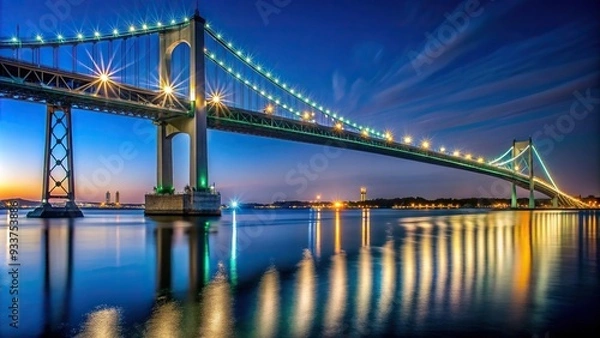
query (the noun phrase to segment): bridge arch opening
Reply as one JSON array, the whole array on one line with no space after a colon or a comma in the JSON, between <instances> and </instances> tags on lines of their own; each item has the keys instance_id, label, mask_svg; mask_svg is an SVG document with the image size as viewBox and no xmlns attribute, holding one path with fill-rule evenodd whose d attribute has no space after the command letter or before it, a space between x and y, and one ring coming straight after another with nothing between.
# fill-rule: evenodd
<instances>
[{"instance_id":1,"label":"bridge arch opening","mask_svg":"<svg viewBox=\"0 0 600 338\"><path fill-rule=\"evenodd\" d=\"M167 48L165 58L166 56L168 67L168 82L173 88L176 94L176 95L186 97L186 98L190 97L190 57L191 49L190 45L187 41L181 40L172 44Z\"/></svg>"}]
</instances>

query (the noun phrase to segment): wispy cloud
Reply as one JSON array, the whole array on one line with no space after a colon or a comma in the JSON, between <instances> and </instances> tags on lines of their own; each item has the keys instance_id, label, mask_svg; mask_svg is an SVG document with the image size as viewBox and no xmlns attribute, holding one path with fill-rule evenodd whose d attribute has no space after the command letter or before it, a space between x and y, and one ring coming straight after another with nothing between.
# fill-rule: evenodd
<instances>
[{"instance_id":1,"label":"wispy cloud","mask_svg":"<svg viewBox=\"0 0 600 338\"><path fill-rule=\"evenodd\" d=\"M463 36L447 46L446 51L419 75L415 73L407 54L398 57L386 66L379 63L381 71L373 78L345 76L343 70L338 70L334 77L335 99L347 113L357 119L367 121L376 126L381 126L391 119L398 129L405 128L397 123L404 121L413 128L431 133L460 131L468 127L470 131L488 130L500 124L505 128L528 121L533 124L564 111L566 102L572 100L573 91L597 86L600 77L597 57L600 53L600 43L597 32L600 24L589 21L565 23L541 34L495 39L489 35L493 30L488 27L510 17L511 11L519 1L510 1L503 6L491 8L498 2L491 3L484 13L473 21Z\"/></svg>"}]
</instances>

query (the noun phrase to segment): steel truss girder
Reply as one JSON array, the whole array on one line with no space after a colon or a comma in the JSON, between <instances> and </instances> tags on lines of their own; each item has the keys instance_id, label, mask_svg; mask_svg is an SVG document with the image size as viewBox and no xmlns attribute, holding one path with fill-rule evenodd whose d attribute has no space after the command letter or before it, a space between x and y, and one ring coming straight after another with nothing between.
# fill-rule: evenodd
<instances>
[{"instance_id":1,"label":"steel truss girder","mask_svg":"<svg viewBox=\"0 0 600 338\"><path fill-rule=\"evenodd\" d=\"M0 58L0 97L25 101L66 105L76 108L108 113L161 120L166 120L187 115L187 111L179 107L162 106L159 102L164 101L161 97L161 93L112 82L110 88L96 77L78 74L17 61ZM189 107L189 102L183 102L182 107Z\"/></svg>"}]
</instances>

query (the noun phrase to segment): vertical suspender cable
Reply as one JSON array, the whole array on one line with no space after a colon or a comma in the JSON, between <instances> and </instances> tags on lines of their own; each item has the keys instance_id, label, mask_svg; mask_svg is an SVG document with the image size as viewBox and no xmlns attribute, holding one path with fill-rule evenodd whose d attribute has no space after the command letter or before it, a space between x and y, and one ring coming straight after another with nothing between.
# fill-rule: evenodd
<instances>
[{"instance_id":1,"label":"vertical suspender cable","mask_svg":"<svg viewBox=\"0 0 600 338\"><path fill-rule=\"evenodd\" d=\"M150 89L150 35L149 35L145 37L146 39L146 48L145 52L146 56L146 72L145 76L146 84L146 88Z\"/></svg>"},{"instance_id":2,"label":"vertical suspender cable","mask_svg":"<svg viewBox=\"0 0 600 338\"><path fill-rule=\"evenodd\" d=\"M77 44L74 44L72 47L72 72L77 72Z\"/></svg>"},{"instance_id":3,"label":"vertical suspender cable","mask_svg":"<svg viewBox=\"0 0 600 338\"><path fill-rule=\"evenodd\" d=\"M135 46L134 60L133 61L135 64L135 71L134 75L135 81L135 86L139 88L139 69L140 45L139 39L140 38L136 37L134 42Z\"/></svg>"}]
</instances>

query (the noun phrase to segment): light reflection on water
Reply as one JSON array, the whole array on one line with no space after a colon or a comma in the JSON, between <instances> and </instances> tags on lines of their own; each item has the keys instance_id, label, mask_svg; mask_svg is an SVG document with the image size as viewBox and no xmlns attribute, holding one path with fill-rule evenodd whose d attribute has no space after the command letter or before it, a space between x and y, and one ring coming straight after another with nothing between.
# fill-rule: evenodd
<instances>
[{"instance_id":1,"label":"light reflection on water","mask_svg":"<svg viewBox=\"0 0 600 338\"><path fill-rule=\"evenodd\" d=\"M86 337L167 337L294 336L433 335L443 333L523 334L528 335L598 328L600 293L598 214L591 212L448 212L415 212L382 210L304 211L250 211L225 214L222 219L146 219L137 212L87 214L81 221L23 219L20 231L22 272L20 282L22 318L20 337L47 334ZM0 327L2 337L15 333L5 327ZM0 261L7 262L7 250L2 247ZM9 300L5 291L0 297L3 304ZM1 229L0 236L7 238L7 230ZM3 291L9 280L1 279Z\"/></svg>"},{"instance_id":2,"label":"light reflection on water","mask_svg":"<svg viewBox=\"0 0 600 338\"><path fill-rule=\"evenodd\" d=\"M295 286L295 291L293 303L295 303L294 320L294 324L292 333L294 337L300 337L307 336L310 332L311 325L315 315L315 303L316 279L315 269L313 260L309 252L305 252L303 258L298 267Z\"/></svg>"}]
</instances>

